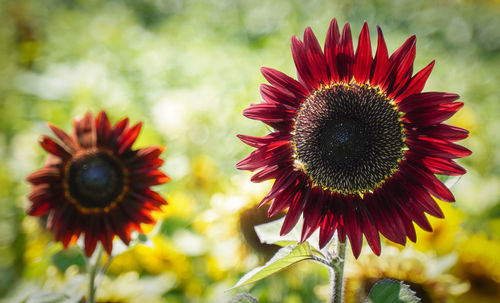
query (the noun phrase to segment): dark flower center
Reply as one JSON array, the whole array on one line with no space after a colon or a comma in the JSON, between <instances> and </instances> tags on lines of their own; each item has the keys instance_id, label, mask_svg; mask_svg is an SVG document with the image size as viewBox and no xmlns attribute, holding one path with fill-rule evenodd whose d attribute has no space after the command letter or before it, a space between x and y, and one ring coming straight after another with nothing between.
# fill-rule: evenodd
<instances>
[{"instance_id":1,"label":"dark flower center","mask_svg":"<svg viewBox=\"0 0 500 303\"><path fill-rule=\"evenodd\" d=\"M104 208L108 206L123 192L124 186L124 173L121 164L114 158L105 152L95 152L86 154L73 159L69 167L67 179L69 192L72 198L76 200L79 205L85 208Z\"/></svg>"},{"instance_id":2,"label":"dark flower center","mask_svg":"<svg viewBox=\"0 0 500 303\"><path fill-rule=\"evenodd\" d=\"M303 165L305 173L309 176L315 185L346 194L363 193L372 190L381 184L398 169L398 163L403 157L403 152L405 147L403 127L399 113L396 108L386 96L377 88L353 83L355 84L337 84L320 89L315 92L303 103L295 120L295 127L293 139L297 160Z\"/></svg>"}]
</instances>

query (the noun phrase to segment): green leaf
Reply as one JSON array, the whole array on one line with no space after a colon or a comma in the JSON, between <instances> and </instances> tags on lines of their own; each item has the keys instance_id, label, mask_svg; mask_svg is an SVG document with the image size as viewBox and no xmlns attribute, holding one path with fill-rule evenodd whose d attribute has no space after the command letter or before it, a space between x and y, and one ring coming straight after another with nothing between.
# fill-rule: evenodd
<instances>
[{"instance_id":1,"label":"green leaf","mask_svg":"<svg viewBox=\"0 0 500 303\"><path fill-rule=\"evenodd\" d=\"M275 273L300 261L309 260L313 257L310 245L306 242L301 244L282 248L264 265L256 268L252 270L243 276L232 289L258 281Z\"/></svg>"},{"instance_id":2,"label":"green leaf","mask_svg":"<svg viewBox=\"0 0 500 303\"><path fill-rule=\"evenodd\" d=\"M408 285L404 284L402 281L398 281L389 279L385 279L378 282L373 286L365 303L416 303L420 302L420 298L416 297L415 292L410 289Z\"/></svg>"},{"instance_id":3,"label":"green leaf","mask_svg":"<svg viewBox=\"0 0 500 303\"><path fill-rule=\"evenodd\" d=\"M239 294L238 294L229 301L229 303L259 303L259 302L256 298L249 294L243 293Z\"/></svg>"}]
</instances>

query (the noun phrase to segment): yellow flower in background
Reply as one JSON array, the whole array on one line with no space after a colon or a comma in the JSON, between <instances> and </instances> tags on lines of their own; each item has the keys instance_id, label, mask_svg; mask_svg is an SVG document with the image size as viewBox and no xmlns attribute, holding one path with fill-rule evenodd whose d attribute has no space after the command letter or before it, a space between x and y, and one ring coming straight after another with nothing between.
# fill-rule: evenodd
<instances>
[{"instance_id":1,"label":"yellow flower in background","mask_svg":"<svg viewBox=\"0 0 500 303\"><path fill-rule=\"evenodd\" d=\"M454 258L450 257L440 260L434 259L427 255L409 248L400 251L395 247L387 246L380 257L367 253L362 254L357 261L348 262L345 271L345 302L350 303L363 302L368 294L370 289L378 280L387 278L401 280L411 288L421 300L422 303L448 302L450 298L455 297L466 291L468 287L467 283L461 282L457 277L443 273L454 263Z\"/></svg>"},{"instance_id":2,"label":"yellow flower in background","mask_svg":"<svg viewBox=\"0 0 500 303\"><path fill-rule=\"evenodd\" d=\"M127 251L115 257L109 265L108 273L116 275L122 272L132 271L141 272L145 272L152 275L159 275L165 273L173 273L179 283L183 283L188 280L193 276L193 272L191 264L187 257L178 250L178 248L165 237L161 235L156 235L151 240L153 245L149 246L142 244L136 245Z\"/></svg>"},{"instance_id":3,"label":"yellow flower in background","mask_svg":"<svg viewBox=\"0 0 500 303\"><path fill-rule=\"evenodd\" d=\"M455 208L453 204L440 201L438 202L444 214L445 218L443 219L427 216L433 228L433 232L426 232L420 228L416 228L417 236L418 241L413 246L418 250L424 252L434 252L438 255L443 255L451 253L454 251L463 234L462 230L460 226L464 219L464 214L459 210Z\"/></svg>"},{"instance_id":4,"label":"yellow flower in background","mask_svg":"<svg viewBox=\"0 0 500 303\"><path fill-rule=\"evenodd\" d=\"M461 279L468 280L471 286L468 292L459 297L458 302L465 303L471 302L494 303L500 302L500 243L499 239L489 239L485 234L474 234L461 244L458 250L459 257L456 265L452 271Z\"/></svg>"}]
</instances>

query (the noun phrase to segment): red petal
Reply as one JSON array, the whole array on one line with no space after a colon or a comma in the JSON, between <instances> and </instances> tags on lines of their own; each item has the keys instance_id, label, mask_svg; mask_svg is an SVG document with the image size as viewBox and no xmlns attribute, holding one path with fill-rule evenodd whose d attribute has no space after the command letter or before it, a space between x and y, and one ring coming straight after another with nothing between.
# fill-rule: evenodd
<instances>
[{"instance_id":1,"label":"red petal","mask_svg":"<svg viewBox=\"0 0 500 303\"><path fill-rule=\"evenodd\" d=\"M407 113L402 117L409 121L409 123L419 126L427 126L440 123L448 119L456 113L459 109L463 107L464 103L462 102L456 102L452 103L446 104L441 104L441 105L422 108Z\"/></svg>"},{"instance_id":2,"label":"red petal","mask_svg":"<svg viewBox=\"0 0 500 303\"><path fill-rule=\"evenodd\" d=\"M261 71L263 75L270 84L286 92L292 93L295 97L300 98L308 97L309 93L304 86L297 81L281 72L271 68L263 67L262 66Z\"/></svg>"},{"instance_id":3,"label":"red petal","mask_svg":"<svg viewBox=\"0 0 500 303\"><path fill-rule=\"evenodd\" d=\"M296 68L298 76L298 80L307 88L311 91L316 89L319 85L318 81L314 77L314 72L312 71L306 56L306 52L304 44L295 36L293 36L291 41L291 45L292 55Z\"/></svg>"},{"instance_id":4,"label":"red petal","mask_svg":"<svg viewBox=\"0 0 500 303\"><path fill-rule=\"evenodd\" d=\"M349 83L353 75L354 61L354 55L352 39L350 27L349 23L345 23L339 43L339 50L337 56L337 63L340 80Z\"/></svg>"},{"instance_id":5,"label":"red petal","mask_svg":"<svg viewBox=\"0 0 500 303\"><path fill-rule=\"evenodd\" d=\"M253 147L258 148L262 147L271 143L278 142L283 142L288 141L292 138L290 134L285 134L278 132L274 132L269 134L264 137L260 137L243 135L237 135L238 138L243 142Z\"/></svg>"},{"instance_id":6,"label":"red petal","mask_svg":"<svg viewBox=\"0 0 500 303\"><path fill-rule=\"evenodd\" d=\"M433 195L441 200L449 202L454 202L455 200L453 195L447 187L429 171L420 168L416 165L408 161L404 164L408 166L407 167L400 169L405 171L409 176L409 180L413 180L421 184L425 188Z\"/></svg>"},{"instance_id":7,"label":"red petal","mask_svg":"<svg viewBox=\"0 0 500 303\"><path fill-rule=\"evenodd\" d=\"M121 120L112 128L112 133L111 137L114 138L119 138L126 129L128 129L129 120L130 119L126 118Z\"/></svg>"},{"instance_id":8,"label":"red petal","mask_svg":"<svg viewBox=\"0 0 500 303\"><path fill-rule=\"evenodd\" d=\"M48 126L57 137L64 145L63 147L70 153L74 153L79 148L78 143L69 136L66 132L54 125L48 122Z\"/></svg>"},{"instance_id":9,"label":"red petal","mask_svg":"<svg viewBox=\"0 0 500 303\"><path fill-rule=\"evenodd\" d=\"M436 174L451 175L451 176L462 175L466 173L466 170L450 159L437 158L429 157L425 157L421 160L430 171Z\"/></svg>"},{"instance_id":10,"label":"red petal","mask_svg":"<svg viewBox=\"0 0 500 303\"><path fill-rule=\"evenodd\" d=\"M272 86L267 84L261 84L260 89L261 95L265 102L273 104L280 104L290 106L290 108L295 109L299 106L300 100L291 93Z\"/></svg>"},{"instance_id":11,"label":"red petal","mask_svg":"<svg viewBox=\"0 0 500 303\"><path fill-rule=\"evenodd\" d=\"M243 115L248 118L262 121L265 123L288 122L293 119L296 115L296 111L288 108L282 105L276 104L260 103L262 104L251 104L249 108L248 108L243 111Z\"/></svg>"},{"instance_id":12,"label":"red petal","mask_svg":"<svg viewBox=\"0 0 500 303\"><path fill-rule=\"evenodd\" d=\"M40 142L39 142L43 149L44 149L48 152L56 156L57 156L63 160L67 160L71 158L71 154L49 137L44 135L42 135Z\"/></svg>"},{"instance_id":13,"label":"red petal","mask_svg":"<svg viewBox=\"0 0 500 303\"><path fill-rule=\"evenodd\" d=\"M46 183L52 183L60 180L61 178L61 173L59 169L58 168L50 167L45 167L41 169L30 174L26 179L26 181L30 182L31 184L36 185Z\"/></svg>"},{"instance_id":14,"label":"red petal","mask_svg":"<svg viewBox=\"0 0 500 303\"><path fill-rule=\"evenodd\" d=\"M83 118L79 119L76 119L73 121L75 134L74 134L78 141L81 147L86 148L96 146L96 129L95 120L93 116L90 112L86 112Z\"/></svg>"},{"instance_id":15,"label":"red petal","mask_svg":"<svg viewBox=\"0 0 500 303\"><path fill-rule=\"evenodd\" d=\"M249 155L240 161L236 164L236 168L242 170L248 170L252 171L265 166L278 164L291 158L292 153L292 149L290 143L286 141L276 142L260 148L254 151Z\"/></svg>"},{"instance_id":16,"label":"red petal","mask_svg":"<svg viewBox=\"0 0 500 303\"><path fill-rule=\"evenodd\" d=\"M282 174L277 177L270 191L269 192L262 200L259 204L259 207L263 205L267 202L273 199L279 194L283 192L285 190L292 184L296 182L298 177L296 173L291 169L290 168L287 172L286 169Z\"/></svg>"},{"instance_id":17,"label":"red petal","mask_svg":"<svg viewBox=\"0 0 500 303\"><path fill-rule=\"evenodd\" d=\"M400 89L406 85L410 78L412 74L413 70L413 63L415 58L416 52L415 44L416 42L416 36L411 36L413 37L408 38L405 42L389 59L391 63L391 70L387 77L388 82L386 82L383 86L385 89L387 87L389 91L389 97L394 98L396 94Z\"/></svg>"},{"instance_id":18,"label":"red petal","mask_svg":"<svg viewBox=\"0 0 500 303\"><path fill-rule=\"evenodd\" d=\"M311 194L305 203L304 212L303 214L304 220L301 236L301 242L303 242L309 238L319 226L322 213L323 204L325 203L325 195L323 195L323 190L315 188L312 189Z\"/></svg>"},{"instance_id":19,"label":"red petal","mask_svg":"<svg viewBox=\"0 0 500 303\"><path fill-rule=\"evenodd\" d=\"M378 42L376 54L372 65L372 69L370 82L372 86L380 85L386 74L389 67L389 63L387 47L384 39L382 31L378 25L377 26L378 38Z\"/></svg>"},{"instance_id":20,"label":"red petal","mask_svg":"<svg viewBox=\"0 0 500 303\"><path fill-rule=\"evenodd\" d=\"M430 64L420 71L414 76L412 78L409 83L407 87L397 93L400 95L394 100L397 101L402 100L407 97L411 95L420 93L422 91L429 76L432 71L435 61L432 61Z\"/></svg>"},{"instance_id":21,"label":"red petal","mask_svg":"<svg viewBox=\"0 0 500 303\"><path fill-rule=\"evenodd\" d=\"M304 185L303 183L296 186L299 187L295 190L295 194L292 197L291 203L280 232L280 237L290 232L291 230L296 224L304 208L305 204L310 194L310 190L308 189L308 185Z\"/></svg>"},{"instance_id":22,"label":"red petal","mask_svg":"<svg viewBox=\"0 0 500 303\"><path fill-rule=\"evenodd\" d=\"M362 30L360 34L356 52L354 70L354 77L358 83L363 83L369 80L373 59L372 56L370 37L368 26L365 21Z\"/></svg>"},{"instance_id":23,"label":"red petal","mask_svg":"<svg viewBox=\"0 0 500 303\"><path fill-rule=\"evenodd\" d=\"M307 27L304 33L304 42L305 46L306 56L308 60L310 69L315 80L317 85L319 82L323 84L328 84L329 80L327 66L325 58L322 51L319 43L310 27Z\"/></svg>"},{"instance_id":24,"label":"red petal","mask_svg":"<svg viewBox=\"0 0 500 303\"><path fill-rule=\"evenodd\" d=\"M324 51L325 55L325 59L327 63L329 69L330 77L330 81L335 82L339 82L339 76L338 72L337 63L338 45L340 40L340 36L337 22L335 18L331 21L326 37Z\"/></svg>"},{"instance_id":25,"label":"red petal","mask_svg":"<svg viewBox=\"0 0 500 303\"><path fill-rule=\"evenodd\" d=\"M96 120L97 138L97 142L98 146L108 146L110 137L112 132L111 125L111 124L105 112L101 111L98 115Z\"/></svg>"},{"instance_id":26,"label":"red petal","mask_svg":"<svg viewBox=\"0 0 500 303\"><path fill-rule=\"evenodd\" d=\"M443 104L447 104L451 103L459 98L459 95L455 94L448 93L430 92L424 93L411 95L405 98L401 99L397 106L398 106L399 111L407 113L419 109Z\"/></svg>"},{"instance_id":27,"label":"red petal","mask_svg":"<svg viewBox=\"0 0 500 303\"><path fill-rule=\"evenodd\" d=\"M260 171L251 177L251 181L257 183L267 180L271 179L275 179L281 172L280 171L280 166L278 165L270 165L272 166L267 166L265 167Z\"/></svg>"},{"instance_id":28,"label":"red petal","mask_svg":"<svg viewBox=\"0 0 500 303\"><path fill-rule=\"evenodd\" d=\"M323 218L321 222L320 228L319 243L319 247L322 248L326 246L331 239L334 233L338 228L338 222L335 217L331 209L328 209Z\"/></svg>"},{"instance_id":29,"label":"red petal","mask_svg":"<svg viewBox=\"0 0 500 303\"><path fill-rule=\"evenodd\" d=\"M121 154L130 149L133 144L137 138L141 130L142 124L141 122L140 122L136 124L136 125L129 129L123 134L118 143L119 147L119 154Z\"/></svg>"},{"instance_id":30,"label":"red petal","mask_svg":"<svg viewBox=\"0 0 500 303\"><path fill-rule=\"evenodd\" d=\"M467 138L469 132L465 129L458 127L450 125L444 124L438 124L436 125L430 126L422 128L418 128L415 133L438 139L441 139L449 141L458 141Z\"/></svg>"},{"instance_id":31,"label":"red petal","mask_svg":"<svg viewBox=\"0 0 500 303\"><path fill-rule=\"evenodd\" d=\"M373 252L378 256L381 252L381 248L379 232L376 224L373 218L370 214L365 207L359 207L359 214L361 223L361 227L368 243Z\"/></svg>"},{"instance_id":32,"label":"red petal","mask_svg":"<svg viewBox=\"0 0 500 303\"><path fill-rule=\"evenodd\" d=\"M406 139L406 143L411 151L419 153L427 156L443 158L460 158L464 157L469 156L472 152L466 148L456 144L446 141L432 138L422 137L417 139L409 138Z\"/></svg>"},{"instance_id":33,"label":"red petal","mask_svg":"<svg viewBox=\"0 0 500 303\"><path fill-rule=\"evenodd\" d=\"M91 218L89 223L90 227L85 232L85 248L84 248L86 256L88 257L92 256L92 255L95 250L97 244L98 238L96 234L96 229L95 225L98 223L94 221L96 220Z\"/></svg>"},{"instance_id":34,"label":"red petal","mask_svg":"<svg viewBox=\"0 0 500 303\"><path fill-rule=\"evenodd\" d=\"M362 203L361 199L351 196L345 196L345 203L345 227L346 233L349 239L354 257L357 259L361 251L363 240L363 236L361 228L361 222L354 205Z\"/></svg>"}]
</instances>

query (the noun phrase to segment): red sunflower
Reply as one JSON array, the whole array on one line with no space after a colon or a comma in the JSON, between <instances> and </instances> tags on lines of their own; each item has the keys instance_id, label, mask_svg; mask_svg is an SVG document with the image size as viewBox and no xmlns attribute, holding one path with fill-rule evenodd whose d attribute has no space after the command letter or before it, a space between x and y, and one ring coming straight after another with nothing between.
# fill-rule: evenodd
<instances>
[{"instance_id":1,"label":"red sunflower","mask_svg":"<svg viewBox=\"0 0 500 303\"><path fill-rule=\"evenodd\" d=\"M456 94L433 92L421 92L434 65L434 61L412 76L416 37L412 36L389 57L382 32L378 26L378 42L375 58L372 54L369 30L365 21L355 53L348 22L339 34L337 22L333 18L328 31L323 52L310 27L305 30L303 42L293 36L291 48L298 75L298 81L274 69L262 67L262 73L271 85L263 84L260 89L264 103L250 105L243 113L246 117L262 121L275 130L264 137L238 135L242 141L257 149L237 164L238 169L258 171L252 178L255 183L275 178L274 186L260 204L272 201L268 214L272 215L289 208L280 234L289 233L303 213L304 220L301 241L305 241L316 229L320 228L319 246L325 247L336 231L341 242L349 238L353 253L357 257L361 251L363 235L377 256L381 252L379 232L391 241L404 245L407 238L416 242L414 222L426 231L433 230L424 213L443 218L443 214L432 196L448 202L455 201L452 193L434 174L461 175L466 171L452 160L470 155L469 150L452 142L467 138L468 130L442 123L463 106Z\"/></svg>"},{"instance_id":2,"label":"red sunflower","mask_svg":"<svg viewBox=\"0 0 500 303\"><path fill-rule=\"evenodd\" d=\"M85 253L89 257L94 251L99 240L109 255L112 250L112 240L116 234L128 246L132 230L141 231L140 223L155 223L149 212L158 209L167 202L157 193L149 187L169 182L169 177L158 169L164 162L159 156L165 148L156 146L133 150L132 146L140 131L142 123L130 127L128 117L112 126L103 110L96 118L88 111L83 118L74 120L74 130L71 136L56 126L49 125L59 142L47 136L42 137L40 144L49 154L45 166L32 174L26 180L32 184L32 190L28 199L33 203L26 213L33 216L48 215L47 228L54 232L56 241L60 241L66 247L81 234L85 234Z\"/></svg>"}]
</instances>

